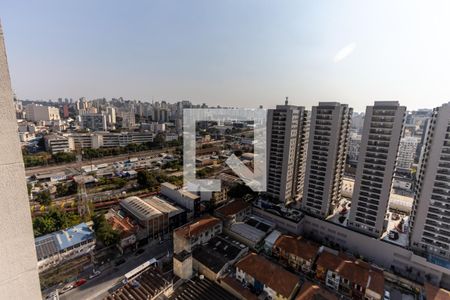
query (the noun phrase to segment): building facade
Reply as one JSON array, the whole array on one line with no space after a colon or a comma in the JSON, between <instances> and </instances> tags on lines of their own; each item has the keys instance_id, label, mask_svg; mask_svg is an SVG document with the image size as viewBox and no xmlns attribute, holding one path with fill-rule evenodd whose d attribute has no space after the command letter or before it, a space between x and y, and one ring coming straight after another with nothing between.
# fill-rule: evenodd
<instances>
[{"instance_id":1,"label":"building facade","mask_svg":"<svg viewBox=\"0 0 450 300\"><path fill-rule=\"evenodd\" d=\"M400 169L406 170L410 170L414 162L416 155L417 149L419 142L419 138L415 137L403 137L400 141L397 160L397 168Z\"/></svg>"},{"instance_id":2,"label":"building facade","mask_svg":"<svg viewBox=\"0 0 450 300\"><path fill-rule=\"evenodd\" d=\"M428 255L444 257L448 261L450 257L450 148L450 103L446 103L440 107L436 108L433 112L429 125L419 169L418 170L413 209L410 220L410 245L414 250Z\"/></svg>"},{"instance_id":3,"label":"building facade","mask_svg":"<svg viewBox=\"0 0 450 300\"><path fill-rule=\"evenodd\" d=\"M276 109L271 109L268 111L267 152L268 159L267 182L267 194L278 201L285 203L295 201L298 196L303 194L303 183L306 158L306 151L308 142L309 122L309 114L304 107L288 105L287 99L285 105L277 105Z\"/></svg>"},{"instance_id":4,"label":"building facade","mask_svg":"<svg viewBox=\"0 0 450 300\"><path fill-rule=\"evenodd\" d=\"M366 111L362 139L350 214L348 225L354 229L373 236L378 237L383 233L385 218L389 200L396 160L406 108L395 101L376 101L373 106L367 106Z\"/></svg>"},{"instance_id":5,"label":"building facade","mask_svg":"<svg viewBox=\"0 0 450 300\"><path fill-rule=\"evenodd\" d=\"M326 218L333 210L340 200L341 192L342 179L344 171L348 146L349 129L351 120L352 110L348 105L335 102L320 102L319 105L312 108L310 133L309 137L308 156L306 167L303 198L301 206L304 211L315 216L322 218Z\"/></svg>"}]
</instances>

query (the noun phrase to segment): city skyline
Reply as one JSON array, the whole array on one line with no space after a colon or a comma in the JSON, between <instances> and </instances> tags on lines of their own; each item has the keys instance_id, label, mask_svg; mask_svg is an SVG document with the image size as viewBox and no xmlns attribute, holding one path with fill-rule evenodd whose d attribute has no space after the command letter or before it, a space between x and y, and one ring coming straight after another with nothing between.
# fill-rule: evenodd
<instances>
[{"instance_id":1,"label":"city skyline","mask_svg":"<svg viewBox=\"0 0 450 300\"><path fill-rule=\"evenodd\" d=\"M363 6L351 0L325 6L323 2L307 3L265 3L257 6L250 2L231 5L195 1L188 4L163 2L139 3L132 7L117 3L103 7L99 2L82 5L47 1L28 4L26 10L22 2L1 4L3 25L7 43L14 91L19 99L77 98L84 95L88 98L117 97L147 101L158 100L187 100L212 105L242 106L246 102L251 107L262 105L268 108L280 103L285 96L289 96L290 103L308 108L320 101L336 101L347 103L357 111L363 111L365 106L377 100L396 100L411 110L421 108L425 102L430 109L448 101L450 90L445 80L445 73L450 63L447 55L450 45L442 37L448 35L445 2L436 2L428 6L407 2L384 2Z\"/></svg>"}]
</instances>

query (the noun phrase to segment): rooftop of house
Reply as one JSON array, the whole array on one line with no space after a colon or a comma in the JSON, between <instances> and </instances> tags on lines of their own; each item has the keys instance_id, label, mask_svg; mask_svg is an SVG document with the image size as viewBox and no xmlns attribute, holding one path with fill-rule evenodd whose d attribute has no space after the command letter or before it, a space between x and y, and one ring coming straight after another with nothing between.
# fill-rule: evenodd
<instances>
[{"instance_id":1,"label":"rooftop of house","mask_svg":"<svg viewBox=\"0 0 450 300\"><path fill-rule=\"evenodd\" d=\"M122 236L128 236L134 234L138 227L134 225L128 217L123 217L114 211L112 212L108 212L106 215L107 220L111 225L114 230L116 230L120 232Z\"/></svg>"},{"instance_id":2,"label":"rooftop of house","mask_svg":"<svg viewBox=\"0 0 450 300\"><path fill-rule=\"evenodd\" d=\"M310 282L311 281L307 281L302 284L300 291L295 299L296 300L338 300L338 297L334 294L323 288L317 285Z\"/></svg>"},{"instance_id":3,"label":"rooftop of house","mask_svg":"<svg viewBox=\"0 0 450 300\"><path fill-rule=\"evenodd\" d=\"M450 299L450 291L434 286L426 282L424 286L426 298L428 300L446 300Z\"/></svg>"},{"instance_id":4,"label":"rooftop of house","mask_svg":"<svg viewBox=\"0 0 450 300\"><path fill-rule=\"evenodd\" d=\"M361 260L355 260L341 253L337 255L326 251L322 252L317 260L316 265L335 272L352 283L357 284L365 288L368 288L382 296L384 289L384 275L380 270Z\"/></svg>"},{"instance_id":5,"label":"rooftop of house","mask_svg":"<svg viewBox=\"0 0 450 300\"><path fill-rule=\"evenodd\" d=\"M244 287L241 282L240 282L234 278L230 275L220 279L222 281L232 289L235 291L245 299L248 300L258 300L258 296L257 295L252 293L248 287Z\"/></svg>"},{"instance_id":6,"label":"rooftop of house","mask_svg":"<svg viewBox=\"0 0 450 300\"><path fill-rule=\"evenodd\" d=\"M236 259L241 252L243 250L247 248L246 246L238 242L231 239L227 236L217 236L209 240L207 244L194 250L193 255L194 259L195 259L207 267L214 272L217 273L229 262Z\"/></svg>"},{"instance_id":7,"label":"rooftop of house","mask_svg":"<svg viewBox=\"0 0 450 300\"><path fill-rule=\"evenodd\" d=\"M210 216L205 216L198 219L197 219L190 223L176 229L175 229L174 233L181 237L188 238L194 236L196 236L222 222L217 218Z\"/></svg>"},{"instance_id":8,"label":"rooftop of house","mask_svg":"<svg viewBox=\"0 0 450 300\"><path fill-rule=\"evenodd\" d=\"M250 207L250 204L241 199L237 199L222 206L215 211L217 215L223 216L226 217L232 216Z\"/></svg>"},{"instance_id":9,"label":"rooftop of house","mask_svg":"<svg viewBox=\"0 0 450 300\"><path fill-rule=\"evenodd\" d=\"M281 235L275 242L274 246L286 252L302 258L306 260L314 260L317 254L319 249L318 245L310 241L305 240L303 237L295 237L287 235Z\"/></svg>"},{"instance_id":10,"label":"rooftop of house","mask_svg":"<svg viewBox=\"0 0 450 300\"><path fill-rule=\"evenodd\" d=\"M286 298L290 297L299 283L299 280L297 276L287 271L280 266L269 261L261 256L254 253L250 253L239 261L236 265L236 268L241 270L247 274L261 282Z\"/></svg>"}]
</instances>

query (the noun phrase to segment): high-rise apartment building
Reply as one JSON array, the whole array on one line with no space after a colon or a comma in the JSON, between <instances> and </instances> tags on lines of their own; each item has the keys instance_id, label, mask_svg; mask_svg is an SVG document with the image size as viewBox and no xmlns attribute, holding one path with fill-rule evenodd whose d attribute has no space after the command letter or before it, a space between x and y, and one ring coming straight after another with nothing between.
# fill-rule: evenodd
<instances>
[{"instance_id":1,"label":"high-rise apartment building","mask_svg":"<svg viewBox=\"0 0 450 300\"><path fill-rule=\"evenodd\" d=\"M80 124L82 129L88 129L92 131L106 131L107 129L107 120L106 115L102 113L98 114L92 113L87 113L80 116Z\"/></svg>"},{"instance_id":2,"label":"high-rise apartment building","mask_svg":"<svg viewBox=\"0 0 450 300\"><path fill-rule=\"evenodd\" d=\"M417 149L419 142L420 141L418 137L413 137L409 136L401 139L400 142L397 160L397 169L410 170L414 162L415 156L416 158Z\"/></svg>"},{"instance_id":3,"label":"high-rise apartment building","mask_svg":"<svg viewBox=\"0 0 450 300\"><path fill-rule=\"evenodd\" d=\"M267 194L273 198L281 202L286 203L297 200L302 196L303 190L304 173L306 160L306 154L308 142L309 128L309 113L304 107L288 105L287 99L285 105L279 105L274 109L268 110L267 155L268 159L267 180Z\"/></svg>"},{"instance_id":4,"label":"high-rise apartment building","mask_svg":"<svg viewBox=\"0 0 450 300\"><path fill-rule=\"evenodd\" d=\"M450 259L450 150L450 102L434 110L429 123L416 183L413 209L410 219L410 246L417 251L428 254L444 257L448 260Z\"/></svg>"},{"instance_id":5,"label":"high-rise apartment building","mask_svg":"<svg viewBox=\"0 0 450 300\"><path fill-rule=\"evenodd\" d=\"M301 207L306 212L318 217L325 218L330 215L340 200L341 194L342 177L344 172L348 145L349 129L351 120L352 110L348 105L335 102L320 102L318 106L314 106L312 109L307 161L306 167L303 198Z\"/></svg>"},{"instance_id":6,"label":"high-rise apartment building","mask_svg":"<svg viewBox=\"0 0 450 300\"><path fill-rule=\"evenodd\" d=\"M398 149L402 131L406 107L402 106L396 101L376 101L373 106L367 106L366 111L361 144L351 208L350 214L348 222L348 226L358 231L377 237L381 236L383 232L386 211L388 205Z\"/></svg>"}]
</instances>

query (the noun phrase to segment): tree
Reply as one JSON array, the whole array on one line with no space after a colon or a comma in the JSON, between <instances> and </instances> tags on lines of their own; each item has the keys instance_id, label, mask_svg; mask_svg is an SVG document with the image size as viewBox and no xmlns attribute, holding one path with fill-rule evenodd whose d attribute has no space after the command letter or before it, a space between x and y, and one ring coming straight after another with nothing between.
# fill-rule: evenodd
<instances>
[{"instance_id":1,"label":"tree","mask_svg":"<svg viewBox=\"0 0 450 300\"><path fill-rule=\"evenodd\" d=\"M42 235L44 235L56 231L68 228L76 225L80 223L81 221L80 217L74 213L70 213L66 212L53 208L51 208L47 214L36 217L33 221L33 225L34 233L36 237Z\"/></svg>"},{"instance_id":2,"label":"tree","mask_svg":"<svg viewBox=\"0 0 450 300\"><path fill-rule=\"evenodd\" d=\"M151 173L145 170L141 170L143 171L138 171L137 176L137 181L140 187L143 188L152 188L158 185L158 181L155 176Z\"/></svg>"},{"instance_id":3,"label":"tree","mask_svg":"<svg viewBox=\"0 0 450 300\"><path fill-rule=\"evenodd\" d=\"M37 194L36 195L36 201L43 205L47 206L51 204L51 197L50 192L49 190L45 190L43 191L42 191Z\"/></svg>"},{"instance_id":4,"label":"tree","mask_svg":"<svg viewBox=\"0 0 450 300\"><path fill-rule=\"evenodd\" d=\"M242 198L247 195L252 195L254 194L253 190L246 185L242 183L238 184L236 184L230 188L230 189L227 194L231 198Z\"/></svg>"},{"instance_id":5,"label":"tree","mask_svg":"<svg viewBox=\"0 0 450 300\"><path fill-rule=\"evenodd\" d=\"M95 232L97 239L102 242L105 246L108 246L113 245L119 242L120 238L120 232L117 232L119 231L113 229L111 225L106 219L104 214L96 214L93 218L93 228Z\"/></svg>"}]
</instances>

